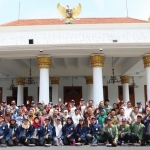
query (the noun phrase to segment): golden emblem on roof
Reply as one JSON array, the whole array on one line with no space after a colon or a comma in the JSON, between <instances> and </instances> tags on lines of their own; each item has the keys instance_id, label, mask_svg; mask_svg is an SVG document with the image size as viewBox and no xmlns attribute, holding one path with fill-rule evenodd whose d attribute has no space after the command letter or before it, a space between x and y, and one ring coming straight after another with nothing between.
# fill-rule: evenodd
<instances>
[{"instance_id":1,"label":"golden emblem on roof","mask_svg":"<svg viewBox=\"0 0 150 150\"><path fill-rule=\"evenodd\" d=\"M60 5L60 3L57 4L57 9L63 18L65 20L66 24L70 24L74 23L74 22L77 18L77 16L79 16L81 12L82 8L81 4L79 2L79 5L73 8L73 9L69 7L71 6L67 5L67 8L64 7Z\"/></svg>"}]
</instances>

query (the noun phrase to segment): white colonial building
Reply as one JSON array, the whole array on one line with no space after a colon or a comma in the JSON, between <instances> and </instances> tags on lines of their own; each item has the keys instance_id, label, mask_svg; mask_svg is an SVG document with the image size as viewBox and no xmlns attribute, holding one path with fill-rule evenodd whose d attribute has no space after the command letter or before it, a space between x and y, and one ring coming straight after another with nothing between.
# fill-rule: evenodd
<instances>
[{"instance_id":1,"label":"white colonial building","mask_svg":"<svg viewBox=\"0 0 150 150\"><path fill-rule=\"evenodd\" d=\"M82 18L74 23L76 24L65 24L62 20L56 19L20 20L4 24L0 26L0 100L6 100L9 104L14 98L19 106L28 99L36 102L41 101L47 103L51 100L57 104L59 97L65 102L75 99L77 104L82 96L87 101L93 98L95 105L104 99L109 99L112 105L119 98L127 101L131 100L134 106L137 101L141 101L143 105L145 105L145 101L150 99L150 24L145 21L129 18ZM121 82L113 84L106 84L112 75L112 70L113 68L119 81L121 76ZM31 85L25 84L29 76L30 64L30 58L31 60L31 75L36 83ZM7 90L12 83L12 79L16 87L11 90ZM135 82L136 86L130 85Z\"/></svg>"}]
</instances>

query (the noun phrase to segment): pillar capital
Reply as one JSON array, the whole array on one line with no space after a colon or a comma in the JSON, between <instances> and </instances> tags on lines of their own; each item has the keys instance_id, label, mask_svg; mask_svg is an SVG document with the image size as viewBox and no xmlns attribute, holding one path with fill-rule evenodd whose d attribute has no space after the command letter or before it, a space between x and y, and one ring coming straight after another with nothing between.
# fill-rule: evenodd
<instances>
[{"instance_id":1,"label":"pillar capital","mask_svg":"<svg viewBox=\"0 0 150 150\"><path fill-rule=\"evenodd\" d=\"M59 84L59 79L61 78L57 77L51 77L51 84Z\"/></svg>"},{"instance_id":2,"label":"pillar capital","mask_svg":"<svg viewBox=\"0 0 150 150\"><path fill-rule=\"evenodd\" d=\"M147 55L143 57L144 68L145 67L150 67L150 55Z\"/></svg>"},{"instance_id":3,"label":"pillar capital","mask_svg":"<svg viewBox=\"0 0 150 150\"><path fill-rule=\"evenodd\" d=\"M121 84L128 83L130 82L130 77L128 76L121 76L120 78L121 80Z\"/></svg>"},{"instance_id":4,"label":"pillar capital","mask_svg":"<svg viewBox=\"0 0 150 150\"><path fill-rule=\"evenodd\" d=\"M41 68L50 68L51 66L51 58L48 56L39 56L38 59L38 67Z\"/></svg>"},{"instance_id":5,"label":"pillar capital","mask_svg":"<svg viewBox=\"0 0 150 150\"><path fill-rule=\"evenodd\" d=\"M16 79L16 84L19 85L24 85L25 83L25 78L19 77L17 78Z\"/></svg>"},{"instance_id":6,"label":"pillar capital","mask_svg":"<svg viewBox=\"0 0 150 150\"><path fill-rule=\"evenodd\" d=\"M100 55L93 55L93 57L92 55L90 59L91 63L91 66L94 67L103 67L104 61L104 56Z\"/></svg>"},{"instance_id":7,"label":"pillar capital","mask_svg":"<svg viewBox=\"0 0 150 150\"><path fill-rule=\"evenodd\" d=\"M86 84L93 84L93 76L87 76L86 78L85 76L86 82Z\"/></svg>"}]
</instances>

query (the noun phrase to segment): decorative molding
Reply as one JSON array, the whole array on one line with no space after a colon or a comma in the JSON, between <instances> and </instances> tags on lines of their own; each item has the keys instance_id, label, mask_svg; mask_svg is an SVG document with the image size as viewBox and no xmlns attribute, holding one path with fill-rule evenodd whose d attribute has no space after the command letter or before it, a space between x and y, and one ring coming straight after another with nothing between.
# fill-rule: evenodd
<instances>
[{"instance_id":1,"label":"decorative molding","mask_svg":"<svg viewBox=\"0 0 150 150\"><path fill-rule=\"evenodd\" d=\"M150 55L147 55L143 57L144 68L145 67L150 67Z\"/></svg>"},{"instance_id":2,"label":"decorative molding","mask_svg":"<svg viewBox=\"0 0 150 150\"><path fill-rule=\"evenodd\" d=\"M20 78L16 78L16 84L19 85L24 85L25 83L25 78L19 77Z\"/></svg>"},{"instance_id":3,"label":"decorative molding","mask_svg":"<svg viewBox=\"0 0 150 150\"><path fill-rule=\"evenodd\" d=\"M85 76L86 82L86 84L93 84L93 76L87 76L86 78Z\"/></svg>"},{"instance_id":4,"label":"decorative molding","mask_svg":"<svg viewBox=\"0 0 150 150\"><path fill-rule=\"evenodd\" d=\"M112 43L113 39L117 39L119 44L120 43L140 43L145 42L143 43L149 42L150 36L150 29L134 29L136 28L128 29L101 29L95 29L91 27L91 29L87 29L77 30L73 29L67 30L50 30L44 31L39 30L35 31L26 31L22 32L16 31L15 33L15 29L13 32L1 32L0 35L0 44L1 46L14 45L28 45L28 41L32 36L34 40L34 44L85 44L89 43L87 44L93 43L91 44L104 43Z\"/></svg>"},{"instance_id":5,"label":"decorative molding","mask_svg":"<svg viewBox=\"0 0 150 150\"><path fill-rule=\"evenodd\" d=\"M93 57L92 55L90 59L91 61L91 66L94 67L98 67L96 66L103 67L104 61L104 56L100 55L93 55Z\"/></svg>"},{"instance_id":6,"label":"decorative molding","mask_svg":"<svg viewBox=\"0 0 150 150\"><path fill-rule=\"evenodd\" d=\"M120 78L121 80L121 84L128 83L130 82L130 77L128 76L121 76Z\"/></svg>"},{"instance_id":7,"label":"decorative molding","mask_svg":"<svg viewBox=\"0 0 150 150\"><path fill-rule=\"evenodd\" d=\"M41 68L50 68L51 64L51 58L49 57L39 56L38 59L38 67Z\"/></svg>"},{"instance_id":8,"label":"decorative molding","mask_svg":"<svg viewBox=\"0 0 150 150\"><path fill-rule=\"evenodd\" d=\"M61 78L57 77L51 77L51 84L59 84L59 79Z\"/></svg>"}]
</instances>

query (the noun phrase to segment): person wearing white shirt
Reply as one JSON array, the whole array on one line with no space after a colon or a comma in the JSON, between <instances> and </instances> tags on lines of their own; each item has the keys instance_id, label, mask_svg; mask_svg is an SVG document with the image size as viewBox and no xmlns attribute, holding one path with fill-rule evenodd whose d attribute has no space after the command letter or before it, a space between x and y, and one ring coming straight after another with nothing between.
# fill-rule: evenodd
<instances>
[{"instance_id":1,"label":"person wearing white shirt","mask_svg":"<svg viewBox=\"0 0 150 150\"><path fill-rule=\"evenodd\" d=\"M75 127L78 123L79 125L79 120L81 116L80 117L79 110L77 109L75 109L75 113L72 117L72 119L74 123Z\"/></svg>"},{"instance_id":2,"label":"person wearing white shirt","mask_svg":"<svg viewBox=\"0 0 150 150\"><path fill-rule=\"evenodd\" d=\"M124 118L126 118L127 122L127 123L131 123L131 119L129 115L128 117L125 113L125 112L124 108L120 108L119 111L119 113L121 114L117 115L117 117L119 121L118 125L121 125L123 117Z\"/></svg>"},{"instance_id":3,"label":"person wearing white shirt","mask_svg":"<svg viewBox=\"0 0 150 150\"><path fill-rule=\"evenodd\" d=\"M123 106L125 113L126 116L130 116L131 113L133 109L132 108L131 102L129 101L128 100L127 105L128 106L124 107Z\"/></svg>"},{"instance_id":4,"label":"person wearing white shirt","mask_svg":"<svg viewBox=\"0 0 150 150\"><path fill-rule=\"evenodd\" d=\"M80 99L80 103L78 107L78 108L80 111L81 116L84 116L84 112L86 107L84 104L84 99L82 98Z\"/></svg>"},{"instance_id":5,"label":"person wearing white shirt","mask_svg":"<svg viewBox=\"0 0 150 150\"><path fill-rule=\"evenodd\" d=\"M56 133L56 137L54 139L54 145L57 146L62 146L63 144L62 139L61 141L62 129L61 118L59 117L57 117L57 120L55 126Z\"/></svg>"},{"instance_id":6,"label":"person wearing white shirt","mask_svg":"<svg viewBox=\"0 0 150 150\"><path fill-rule=\"evenodd\" d=\"M71 100L71 106L70 110L69 115L72 116L75 114L75 109L76 109L75 105L75 101L73 100Z\"/></svg>"}]
</instances>

